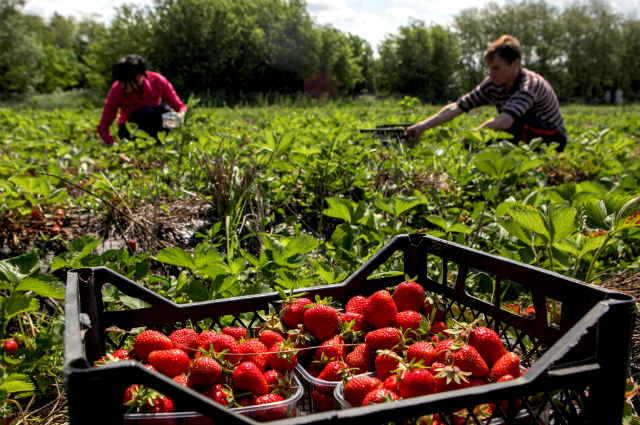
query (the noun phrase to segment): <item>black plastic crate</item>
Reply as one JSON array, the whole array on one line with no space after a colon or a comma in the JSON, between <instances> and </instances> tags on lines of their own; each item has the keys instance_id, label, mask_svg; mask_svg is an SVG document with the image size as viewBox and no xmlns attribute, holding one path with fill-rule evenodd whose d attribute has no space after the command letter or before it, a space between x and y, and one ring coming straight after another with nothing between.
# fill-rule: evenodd
<instances>
[{"instance_id":1,"label":"black plastic crate","mask_svg":"<svg viewBox=\"0 0 640 425\"><path fill-rule=\"evenodd\" d=\"M527 410L530 414L525 421L513 419L518 412L498 410L496 414L509 424L538 423L535 413L536 409L550 410L550 424L620 424L622 419L625 381L627 375L635 310L635 299L625 294L600 288L545 270L488 254L423 234L397 235L342 284L304 288L310 295L330 296L345 303L351 296L360 294L367 296L378 290L396 285L404 281L401 276L367 279L373 272L400 251L404 261L404 273L418 277L418 282L427 290L442 295L449 317L458 318L484 316L489 326L496 330L510 349L519 353L524 367L531 366L528 372L517 380L367 407L308 415L277 421L284 424L323 423L348 423L356 419L366 419L367 423L397 423L427 414L438 413L444 417L462 408L470 424L481 424L473 412L474 407L484 403L498 403L503 400L521 401L519 410ZM280 298L276 293L223 299L201 303L177 305L106 268L76 269L68 274L66 298L65 363L64 370L71 424L78 425L96 422L114 424L123 423L122 396L127 386L137 383L144 384L221 423L256 423L180 386L161 374L148 371L136 362L124 362L92 369L91 364L106 352L107 345L117 346L105 331L109 328L128 330L135 327L183 326L188 321L201 325L203 319L213 319L211 326L218 325L223 316L232 315L234 323L250 326L260 320L254 313L251 323L241 323L240 314L261 311ZM101 288L108 283L115 286L124 294L144 300L153 307L136 310L103 311ZM537 315L519 315L500 305L500 295L507 286L515 283L526 289L530 295ZM492 304L468 294L465 284L469 273L485 272L495 278L496 302ZM562 305L559 327L548 322L547 306L551 299ZM538 395L534 406L529 400L531 395Z\"/></svg>"}]
</instances>

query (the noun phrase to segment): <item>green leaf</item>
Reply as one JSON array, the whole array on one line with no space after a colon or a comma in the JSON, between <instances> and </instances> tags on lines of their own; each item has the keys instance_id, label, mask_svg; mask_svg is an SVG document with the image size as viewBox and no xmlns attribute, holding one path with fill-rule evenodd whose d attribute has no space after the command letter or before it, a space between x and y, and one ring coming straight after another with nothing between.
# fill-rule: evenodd
<instances>
[{"instance_id":1,"label":"green leaf","mask_svg":"<svg viewBox=\"0 0 640 425\"><path fill-rule=\"evenodd\" d=\"M354 205L356 204L345 198L338 198L333 197L325 199L330 206L330 208L324 210L323 213L325 215L336 218L341 219L350 224L352 223Z\"/></svg>"},{"instance_id":2,"label":"green leaf","mask_svg":"<svg viewBox=\"0 0 640 425\"><path fill-rule=\"evenodd\" d=\"M20 283L16 289L18 291L31 291L43 297L50 297L56 299L64 299L65 295L65 286L60 282L47 282L32 278L26 278Z\"/></svg>"},{"instance_id":3,"label":"green leaf","mask_svg":"<svg viewBox=\"0 0 640 425\"><path fill-rule=\"evenodd\" d=\"M207 290L201 281L194 281L196 280L190 282L188 287L187 294L191 300L195 302L199 302L206 301L210 298Z\"/></svg>"},{"instance_id":4,"label":"green leaf","mask_svg":"<svg viewBox=\"0 0 640 425\"><path fill-rule=\"evenodd\" d=\"M4 307L7 308L6 315L7 318L10 318L18 314L23 313L29 311L36 311L40 309L40 305L37 299L33 298L23 295L14 295L13 297L8 299L11 303L7 306Z\"/></svg>"},{"instance_id":5,"label":"green leaf","mask_svg":"<svg viewBox=\"0 0 640 425\"><path fill-rule=\"evenodd\" d=\"M619 211L613 223L614 229L614 233L618 233L622 230L627 228L640 226L640 196L627 202Z\"/></svg>"},{"instance_id":6,"label":"green leaf","mask_svg":"<svg viewBox=\"0 0 640 425\"><path fill-rule=\"evenodd\" d=\"M196 271L215 263L221 262L222 260L219 252L215 246L207 244L199 244L196 248L194 255L193 262Z\"/></svg>"},{"instance_id":7,"label":"green leaf","mask_svg":"<svg viewBox=\"0 0 640 425\"><path fill-rule=\"evenodd\" d=\"M289 240L284 248L282 252L282 257L289 258L301 254L306 254L312 251L318 247L320 243L315 239L310 236L305 235L301 236L297 236Z\"/></svg>"},{"instance_id":8,"label":"green leaf","mask_svg":"<svg viewBox=\"0 0 640 425\"><path fill-rule=\"evenodd\" d=\"M559 204L549 205L547 211L549 218L550 245L563 238L571 235L578 231L579 227L577 219L577 211L570 207Z\"/></svg>"},{"instance_id":9,"label":"green leaf","mask_svg":"<svg viewBox=\"0 0 640 425\"><path fill-rule=\"evenodd\" d=\"M41 262L36 251L31 251L33 252L16 257L1 261L0 262L0 274L4 275L6 280L10 281L15 285L25 278L38 271L41 266Z\"/></svg>"},{"instance_id":10,"label":"green leaf","mask_svg":"<svg viewBox=\"0 0 640 425\"><path fill-rule=\"evenodd\" d=\"M603 235L594 237L579 235L578 238L578 248L579 246L578 258L582 258L588 253L595 250L599 249L604 243L607 238L607 235ZM610 239L609 244L613 243L614 241Z\"/></svg>"},{"instance_id":11,"label":"green leaf","mask_svg":"<svg viewBox=\"0 0 640 425\"><path fill-rule=\"evenodd\" d=\"M225 278L220 288L219 287L218 293L222 293L228 291L237 281L239 276L235 274L232 274Z\"/></svg>"},{"instance_id":12,"label":"green leaf","mask_svg":"<svg viewBox=\"0 0 640 425\"><path fill-rule=\"evenodd\" d=\"M157 254L156 259L161 262L164 263L181 267L186 267L193 271L195 270L195 265L193 260L190 254L179 248L165 248Z\"/></svg>"},{"instance_id":13,"label":"green leaf","mask_svg":"<svg viewBox=\"0 0 640 425\"><path fill-rule=\"evenodd\" d=\"M473 232L473 229L461 223L455 223L447 230L450 232L455 232L463 234L469 234Z\"/></svg>"},{"instance_id":14,"label":"green leaf","mask_svg":"<svg viewBox=\"0 0 640 425\"><path fill-rule=\"evenodd\" d=\"M532 236L529 230L525 229L516 222L512 217L508 216L498 217L498 223L508 232L524 243L528 246L531 246L532 242Z\"/></svg>"},{"instance_id":15,"label":"green leaf","mask_svg":"<svg viewBox=\"0 0 640 425\"><path fill-rule=\"evenodd\" d=\"M331 242L335 245L340 247L348 251L350 251L357 238L356 231L357 233L358 228L347 223L344 223L335 229L331 236Z\"/></svg>"},{"instance_id":16,"label":"green leaf","mask_svg":"<svg viewBox=\"0 0 640 425\"><path fill-rule=\"evenodd\" d=\"M422 204L422 200L418 198L414 197L403 197L397 196L393 198L395 214L396 217L398 217L403 213L421 204Z\"/></svg>"},{"instance_id":17,"label":"green leaf","mask_svg":"<svg viewBox=\"0 0 640 425\"><path fill-rule=\"evenodd\" d=\"M21 374L15 374L15 373L8 376L0 385L0 390L5 391L8 393L13 393L29 391L34 391L35 389L34 385L30 380L28 376Z\"/></svg>"},{"instance_id":18,"label":"green leaf","mask_svg":"<svg viewBox=\"0 0 640 425\"><path fill-rule=\"evenodd\" d=\"M426 217L426 219L433 224L434 224L438 226L444 230L445 232L448 231L448 226L449 228L447 221L443 218L439 216L430 216Z\"/></svg>"},{"instance_id":19,"label":"green leaf","mask_svg":"<svg viewBox=\"0 0 640 425\"><path fill-rule=\"evenodd\" d=\"M119 300L120 294L118 288L112 285L108 285L102 293L102 298L104 302L116 302Z\"/></svg>"},{"instance_id":20,"label":"green leaf","mask_svg":"<svg viewBox=\"0 0 640 425\"><path fill-rule=\"evenodd\" d=\"M135 309L150 308L152 305L144 301L137 298L131 297L124 294L120 296L120 301L127 307L131 309Z\"/></svg>"},{"instance_id":21,"label":"green leaf","mask_svg":"<svg viewBox=\"0 0 640 425\"><path fill-rule=\"evenodd\" d=\"M395 211L388 205L383 201L379 199L375 199L374 201L374 205L378 208L394 216L396 216Z\"/></svg>"},{"instance_id":22,"label":"green leaf","mask_svg":"<svg viewBox=\"0 0 640 425\"><path fill-rule=\"evenodd\" d=\"M573 240L567 237L559 240L552 246L558 249L567 252L577 257L579 254L578 244Z\"/></svg>"},{"instance_id":23,"label":"green leaf","mask_svg":"<svg viewBox=\"0 0 640 425\"><path fill-rule=\"evenodd\" d=\"M532 231L541 236L547 244L551 239L551 234L550 236L547 222L540 210L525 204L516 204L514 207L507 210L507 214L513 218L521 227Z\"/></svg>"}]
</instances>

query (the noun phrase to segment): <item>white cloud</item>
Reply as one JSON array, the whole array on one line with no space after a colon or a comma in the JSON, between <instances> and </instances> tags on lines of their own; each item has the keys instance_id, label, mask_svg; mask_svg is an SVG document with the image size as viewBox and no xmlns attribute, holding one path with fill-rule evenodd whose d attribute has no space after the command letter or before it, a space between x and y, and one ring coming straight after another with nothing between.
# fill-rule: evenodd
<instances>
[{"instance_id":1,"label":"white cloud","mask_svg":"<svg viewBox=\"0 0 640 425\"><path fill-rule=\"evenodd\" d=\"M152 0L96 0L81 2L66 0L29 0L24 9L26 13L38 15L46 19L50 17L55 13L64 16L71 16L76 18L80 18L84 15L96 14L100 16L99 20L103 22L110 22L115 15L115 8L127 3L133 3L137 5L144 6L151 5Z\"/></svg>"}]
</instances>

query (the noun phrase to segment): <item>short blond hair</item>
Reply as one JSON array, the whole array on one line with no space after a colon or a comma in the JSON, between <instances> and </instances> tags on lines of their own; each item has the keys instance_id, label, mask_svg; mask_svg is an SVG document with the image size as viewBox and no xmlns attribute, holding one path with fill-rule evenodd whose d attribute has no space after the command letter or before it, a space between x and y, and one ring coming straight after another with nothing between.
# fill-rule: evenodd
<instances>
[{"instance_id":1,"label":"short blond hair","mask_svg":"<svg viewBox=\"0 0 640 425\"><path fill-rule=\"evenodd\" d=\"M498 55L508 63L512 63L517 59L521 59L522 52L518 38L508 35L503 35L491 44L487 50L484 57L485 62L489 62L493 60L496 55Z\"/></svg>"}]
</instances>

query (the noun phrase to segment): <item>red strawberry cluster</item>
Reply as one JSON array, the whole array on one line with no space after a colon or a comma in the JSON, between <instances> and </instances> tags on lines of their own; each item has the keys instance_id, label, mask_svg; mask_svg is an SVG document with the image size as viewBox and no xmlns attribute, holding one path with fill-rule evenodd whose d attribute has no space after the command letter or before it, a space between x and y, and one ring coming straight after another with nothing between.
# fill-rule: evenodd
<instances>
[{"instance_id":1,"label":"red strawberry cluster","mask_svg":"<svg viewBox=\"0 0 640 425\"><path fill-rule=\"evenodd\" d=\"M140 333L133 342L132 350L118 350L94 363L95 368L111 362L138 359L149 369L165 375L186 388L196 391L229 408L264 405L285 400L294 394L297 388L291 385L291 374L297 363L296 349L292 340L274 332L263 329L259 339L251 338L249 330L242 327L224 327L221 332L204 331L199 334L194 330L186 328L178 330L167 336L155 330L146 330ZM123 401L126 412L157 413L167 413L181 410L181 406L172 400L142 385L133 385L126 390ZM255 411L255 419L262 421L283 419L288 413L286 406L277 406Z\"/></svg>"}]
</instances>

